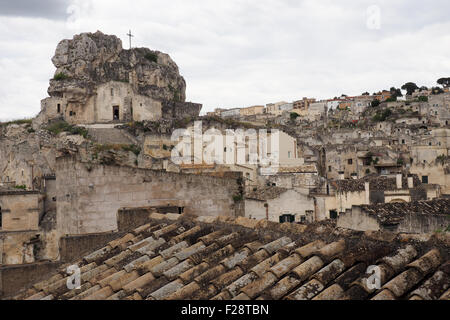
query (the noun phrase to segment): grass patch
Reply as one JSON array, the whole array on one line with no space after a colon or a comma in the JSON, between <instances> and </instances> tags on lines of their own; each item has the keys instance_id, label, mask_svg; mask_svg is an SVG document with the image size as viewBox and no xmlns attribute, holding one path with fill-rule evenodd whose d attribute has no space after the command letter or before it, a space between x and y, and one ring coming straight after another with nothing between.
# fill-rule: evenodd
<instances>
[{"instance_id":1,"label":"grass patch","mask_svg":"<svg viewBox=\"0 0 450 320\"><path fill-rule=\"evenodd\" d=\"M157 63L158 61L158 56L157 54L152 52L149 52L145 54L145 58L150 61L153 62Z\"/></svg>"},{"instance_id":2,"label":"grass patch","mask_svg":"<svg viewBox=\"0 0 450 320\"><path fill-rule=\"evenodd\" d=\"M56 135L62 132L67 132L74 135L80 135L87 139L89 135L88 134L88 130L85 128L71 125L64 121L58 121L46 127L46 130Z\"/></svg>"},{"instance_id":3,"label":"grass patch","mask_svg":"<svg viewBox=\"0 0 450 320\"><path fill-rule=\"evenodd\" d=\"M124 145L122 146L122 150L130 152L130 151L134 153L137 157L141 153L141 149L140 147L133 144L131 145Z\"/></svg>"},{"instance_id":4,"label":"grass patch","mask_svg":"<svg viewBox=\"0 0 450 320\"><path fill-rule=\"evenodd\" d=\"M137 156L141 153L141 149L140 147L133 144L132 145L124 144L97 144L93 147L98 154L98 152L113 151L123 151L132 152Z\"/></svg>"},{"instance_id":5,"label":"grass patch","mask_svg":"<svg viewBox=\"0 0 450 320\"><path fill-rule=\"evenodd\" d=\"M16 120L13 120L8 122L0 123L1 126L6 126L14 124L21 125L26 124L31 125L32 123L32 119L20 119Z\"/></svg>"},{"instance_id":6,"label":"grass patch","mask_svg":"<svg viewBox=\"0 0 450 320\"><path fill-rule=\"evenodd\" d=\"M26 190L27 189L26 185L17 185L13 188L20 190Z\"/></svg>"},{"instance_id":7,"label":"grass patch","mask_svg":"<svg viewBox=\"0 0 450 320\"><path fill-rule=\"evenodd\" d=\"M68 79L68 76L65 74L61 72L56 74L55 73L53 80L58 81L62 81Z\"/></svg>"}]
</instances>

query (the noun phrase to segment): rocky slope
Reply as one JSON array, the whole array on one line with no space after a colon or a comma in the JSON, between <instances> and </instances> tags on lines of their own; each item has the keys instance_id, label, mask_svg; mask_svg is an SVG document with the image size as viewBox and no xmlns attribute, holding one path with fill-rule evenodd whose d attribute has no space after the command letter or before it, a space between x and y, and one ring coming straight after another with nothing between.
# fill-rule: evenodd
<instances>
[{"instance_id":1,"label":"rocky slope","mask_svg":"<svg viewBox=\"0 0 450 320\"><path fill-rule=\"evenodd\" d=\"M186 84L184 79L179 73L178 66L167 54L145 48L134 48L130 50L124 50L120 39L113 35L106 35L98 31L94 33L84 33L74 36L72 40L65 39L58 44L52 61L56 68L54 79L50 80L49 95L58 97L67 91L75 92L80 100L87 98L95 89L96 85L110 81L118 81L130 83L138 94L146 95L158 100L166 100L185 101Z\"/></svg>"}]
</instances>

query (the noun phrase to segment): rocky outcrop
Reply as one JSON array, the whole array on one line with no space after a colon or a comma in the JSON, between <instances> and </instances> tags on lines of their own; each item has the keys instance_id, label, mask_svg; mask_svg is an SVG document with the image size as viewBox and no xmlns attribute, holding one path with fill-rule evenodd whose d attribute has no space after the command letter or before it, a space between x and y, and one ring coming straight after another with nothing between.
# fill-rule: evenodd
<instances>
[{"instance_id":1,"label":"rocky outcrop","mask_svg":"<svg viewBox=\"0 0 450 320\"><path fill-rule=\"evenodd\" d=\"M61 97L64 93L76 102L85 102L86 98L93 94L97 85L111 81L117 81L130 83L135 91L139 94L148 96L160 101L169 100L185 102L186 81L179 73L177 65L167 54L145 48L134 48L130 50L124 50L120 39L113 35L106 35L99 31L95 33L83 33L75 36L70 40L62 40L58 45L52 61L56 68L55 76L50 82L48 92L51 97Z\"/></svg>"}]
</instances>

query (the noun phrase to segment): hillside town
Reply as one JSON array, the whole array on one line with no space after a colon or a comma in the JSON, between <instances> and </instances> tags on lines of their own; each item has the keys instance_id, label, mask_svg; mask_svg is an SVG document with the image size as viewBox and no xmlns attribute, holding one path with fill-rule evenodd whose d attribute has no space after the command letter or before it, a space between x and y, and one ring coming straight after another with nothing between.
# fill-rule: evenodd
<instances>
[{"instance_id":1,"label":"hillside town","mask_svg":"<svg viewBox=\"0 0 450 320\"><path fill-rule=\"evenodd\" d=\"M56 69L38 115L34 118L0 123L0 298L41 300L125 299L129 300L194 299L247 300L251 299L326 300L395 299L450 300L449 236L450 229L450 78L438 78L433 88L409 81L402 86L354 96L343 95L322 100L300 95L297 101L283 101L232 109L219 106L212 112L202 112L202 103L186 102L186 83L177 66L168 54L146 48L123 49L120 38L98 32L79 34L58 43L52 62ZM366 268L374 264L384 270L380 288L366 286ZM81 286L71 290L66 286L70 264L81 268ZM207 156L212 136L217 136L212 158ZM270 167L259 155L263 150L271 158Z\"/></svg>"}]
</instances>

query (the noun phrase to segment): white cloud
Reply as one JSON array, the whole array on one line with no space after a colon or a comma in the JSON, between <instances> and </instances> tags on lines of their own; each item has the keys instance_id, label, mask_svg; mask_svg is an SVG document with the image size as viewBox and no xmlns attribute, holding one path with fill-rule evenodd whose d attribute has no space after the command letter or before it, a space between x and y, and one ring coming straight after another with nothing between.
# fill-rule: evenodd
<instances>
[{"instance_id":1,"label":"white cloud","mask_svg":"<svg viewBox=\"0 0 450 320\"><path fill-rule=\"evenodd\" d=\"M24 18L0 16L0 28L7 31L0 34L0 119L32 116L39 112L39 100L45 97L49 79L54 71L50 59L59 40L72 37L75 33L100 30L108 34L115 34L122 39L124 47L129 47L126 34L129 28L134 33L133 46L143 46L169 53L178 65L187 82L187 99L204 104L203 112L217 107L239 107L255 104L263 104L279 100L292 100L306 96L321 98L334 97L342 93L357 94L367 91L371 92L393 86L400 87L404 82L413 81L420 85L433 86L437 78L447 75L450 65L450 39L444 30L449 30L450 18L444 13L449 11L450 4L443 0L429 1L425 8L420 1L351 1L311 0L299 1L291 0L229 1L181 0L165 1L73 0L72 4L79 8L68 22L28 17ZM366 10L371 5L379 5L381 12L381 30L369 30L366 26Z\"/></svg>"}]
</instances>

